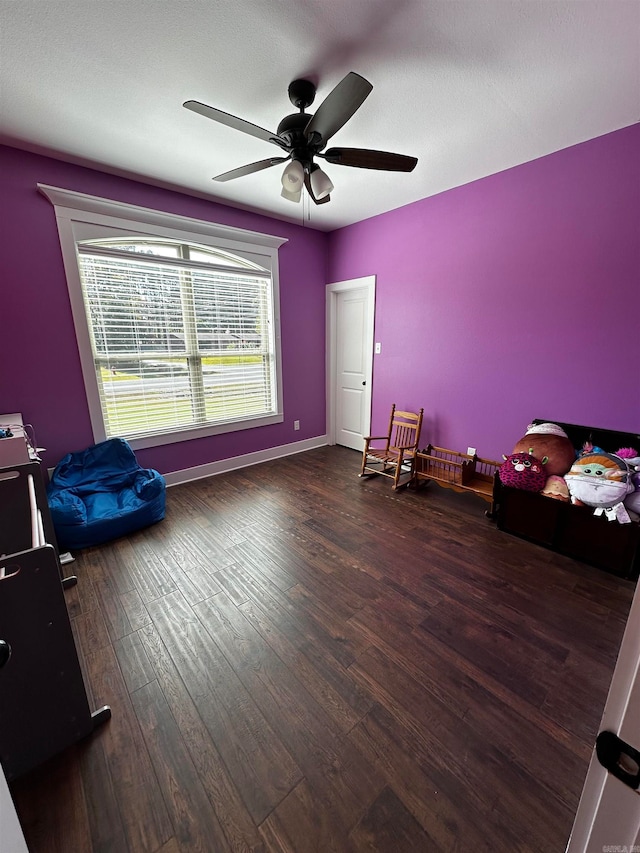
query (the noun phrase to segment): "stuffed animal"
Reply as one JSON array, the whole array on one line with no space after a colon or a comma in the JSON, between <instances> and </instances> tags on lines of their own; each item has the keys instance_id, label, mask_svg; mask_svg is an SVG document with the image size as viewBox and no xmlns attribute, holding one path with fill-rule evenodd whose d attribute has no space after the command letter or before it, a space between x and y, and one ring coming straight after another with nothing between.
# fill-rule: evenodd
<instances>
[{"instance_id":1,"label":"stuffed animal","mask_svg":"<svg viewBox=\"0 0 640 853\"><path fill-rule=\"evenodd\" d=\"M631 482L634 487L634 491L631 491L624 500L624 505L627 510L632 513L635 521L640 517L640 456L635 448L622 448L617 451L617 455L623 458L631 470Z\"/></svg>"},{"instance_id":2,"label":"stuffed animal","mask_svg":"<svg viewBox=\"0 0 640 853\"><path fill-rule=\"evenodd\" d=\"M570 494L565 480L563 477L556 475L551 475L548 478L542 491L542 494L548 497L565 502L570 502Z\"/></svg>"},{"instance_id":3,"label":"stuffed animal","mask_svg":"<svg viewBox=\"0 0 640 853\"><path fill-rule=\"evenodd\" d=\"M629 523L630 519L623 502L627 495L634 490L629 468L625 460L614 454L601 452L583 454L576 460L565 478L571 497L572 503L580 503L595 508L594 516L605 513L608 520L617 520L621 523Z\"/></svg>"},{"instance_id":4,"label":"stuffed animal","mask_svg":"<svg viewBox=\"0 0 640 853\"><path fill-rule=\"evenodd\" d=\"M554 475L562 476L571 468L576 456L574 448L571 441L561 427L552 423L545 423L541 424L530 424L524 437L519 440L513 449L512 454L529 452L539 459L547 457L545 465L547 476Z\"/></svg>"},{"instance_id":5,"label":"stuffed animal","mask_svg":"<svg viewBox=\"0 0 640 853\"><path fill-rule=\"evenodd\" d=\"M637 471L631 474L631 481L635 491L630 492L624 500L624 505L628 512L632 512L637 521L640 516L640 472Z\"/></svg>"},{"instance_id":6,"label":"stuffed animal","mask_svg":"<svg viewBox=\"0 0 640 853\"><path fill-rule=\"evenodd\" d=\"M541 491L547 479L545 468L546 456L543 460L537 459L530 450L529 452L514 453L509 456L502 456L505 460L498 470L500 480L505 486L535 492Z\"/></svg>"},{"instance_id":7,"label":"stuffed animal","mask_svg":"<svg viewBox=\"0 0 640 853\"><path fill-rule=\"evenodd\" d=\"M640 457L637 450L634 448L629 447L627 448L620 448L617 452L616 450L616 455L620 457L625 459L627 463L635 467L640 463Z\"/></svg>"},{"instance_id":8,"label":"stuffed animal","mask_svg":"<svg viewBox=\"0 0 640 853\"><path fill-rule=\"evenodd\" d=\"M584 441L582 448L579 452L579 456L586 454L597 453L605 453L604 449L594 444L590 441Z\"/></svg>"}]
</instances>

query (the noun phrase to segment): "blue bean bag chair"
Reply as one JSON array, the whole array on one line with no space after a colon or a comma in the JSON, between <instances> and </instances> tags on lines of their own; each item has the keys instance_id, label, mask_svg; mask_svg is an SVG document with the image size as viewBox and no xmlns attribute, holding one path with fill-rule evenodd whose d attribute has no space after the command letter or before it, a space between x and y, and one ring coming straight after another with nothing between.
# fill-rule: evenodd
<instances>
[{"instance_id":1,"label":"blue bean bag chair","mask_svg":"<svg viewBox=\"0 0 640 853\"><path fill-rule=\"evenodd\" d=\"M63 551L90 547L128 534L164 518L166 483L161 474L153 469L143 469L138 463L131 447L124 439L114 438L64 457L55 468L47 489L48 501L59 547Z\"/></svg>"}]
</instances>

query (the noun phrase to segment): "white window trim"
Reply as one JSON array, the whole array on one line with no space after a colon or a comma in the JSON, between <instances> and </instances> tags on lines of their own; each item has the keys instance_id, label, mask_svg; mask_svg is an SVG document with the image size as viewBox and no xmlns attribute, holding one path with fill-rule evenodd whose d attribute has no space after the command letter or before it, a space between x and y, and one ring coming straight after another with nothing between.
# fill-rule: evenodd
<instances>
[{"instance_id":1,"label":"white window trim","mask_svg":"<svg viewBox=\"0 0 640 853\"><path fill-rule=\"evenodd\" d=\"M131 439L130 444L135 449L157 446L283 422L283 409L278 251L287 239L142 207L37 183L37 188L54 206L70 300L75 328L94 439L96 443L106 438L77 259L76 243L88 224L105 226L138 236L164 237L186 243L196 243L233 252L252 260L259 258L271 269L275 326L274 330L278 407L276 414L226 423L183 429L168 433Z\"/></svg>"}]
</instances>

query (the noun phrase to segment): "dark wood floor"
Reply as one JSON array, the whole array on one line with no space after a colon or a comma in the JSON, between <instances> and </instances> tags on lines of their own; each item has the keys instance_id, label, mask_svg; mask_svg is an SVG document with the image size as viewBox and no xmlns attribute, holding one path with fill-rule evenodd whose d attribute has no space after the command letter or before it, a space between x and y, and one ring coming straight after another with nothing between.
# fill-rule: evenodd
<instances>
[{"instance_id":1,"label":"dark wood floor","mask_svg":"<svg viewBox=\"0 0 640 853\"><path fill-rule=\"evenodd\" d=\"M31 853L168 853L402 851L563 851L571 826L633 593L632 584L497 531L478 498L430 488L393 494L388 479L358 479L359 454L342 448L325 448L168 490L166 521L124 540L76 554L77 587L65 592L92 706L111 705L114 717L91 737L11 785Z\"/></svg>"}]
</instances>

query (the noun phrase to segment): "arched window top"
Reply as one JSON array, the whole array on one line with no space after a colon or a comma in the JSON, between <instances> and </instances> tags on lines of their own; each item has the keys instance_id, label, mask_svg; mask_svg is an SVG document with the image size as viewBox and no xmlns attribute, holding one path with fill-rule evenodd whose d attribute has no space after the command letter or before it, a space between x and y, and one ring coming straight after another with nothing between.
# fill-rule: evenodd
<instances>
[{"instance_id":1,"label":"arched window top","mask_svg":"<svg viewBox=\"0 0 640 853\"><path fill-rule=\"evenodd\" d=\"M91 249L104 248L115 252L186 260L209 265L213 267L225 267L246 270L264 271L265 267L237 254L199 244L187 244L171 239L144 239L100 238L98 239L84 240L78 243L80 251Z\"/></svg>"}]
</instances>

